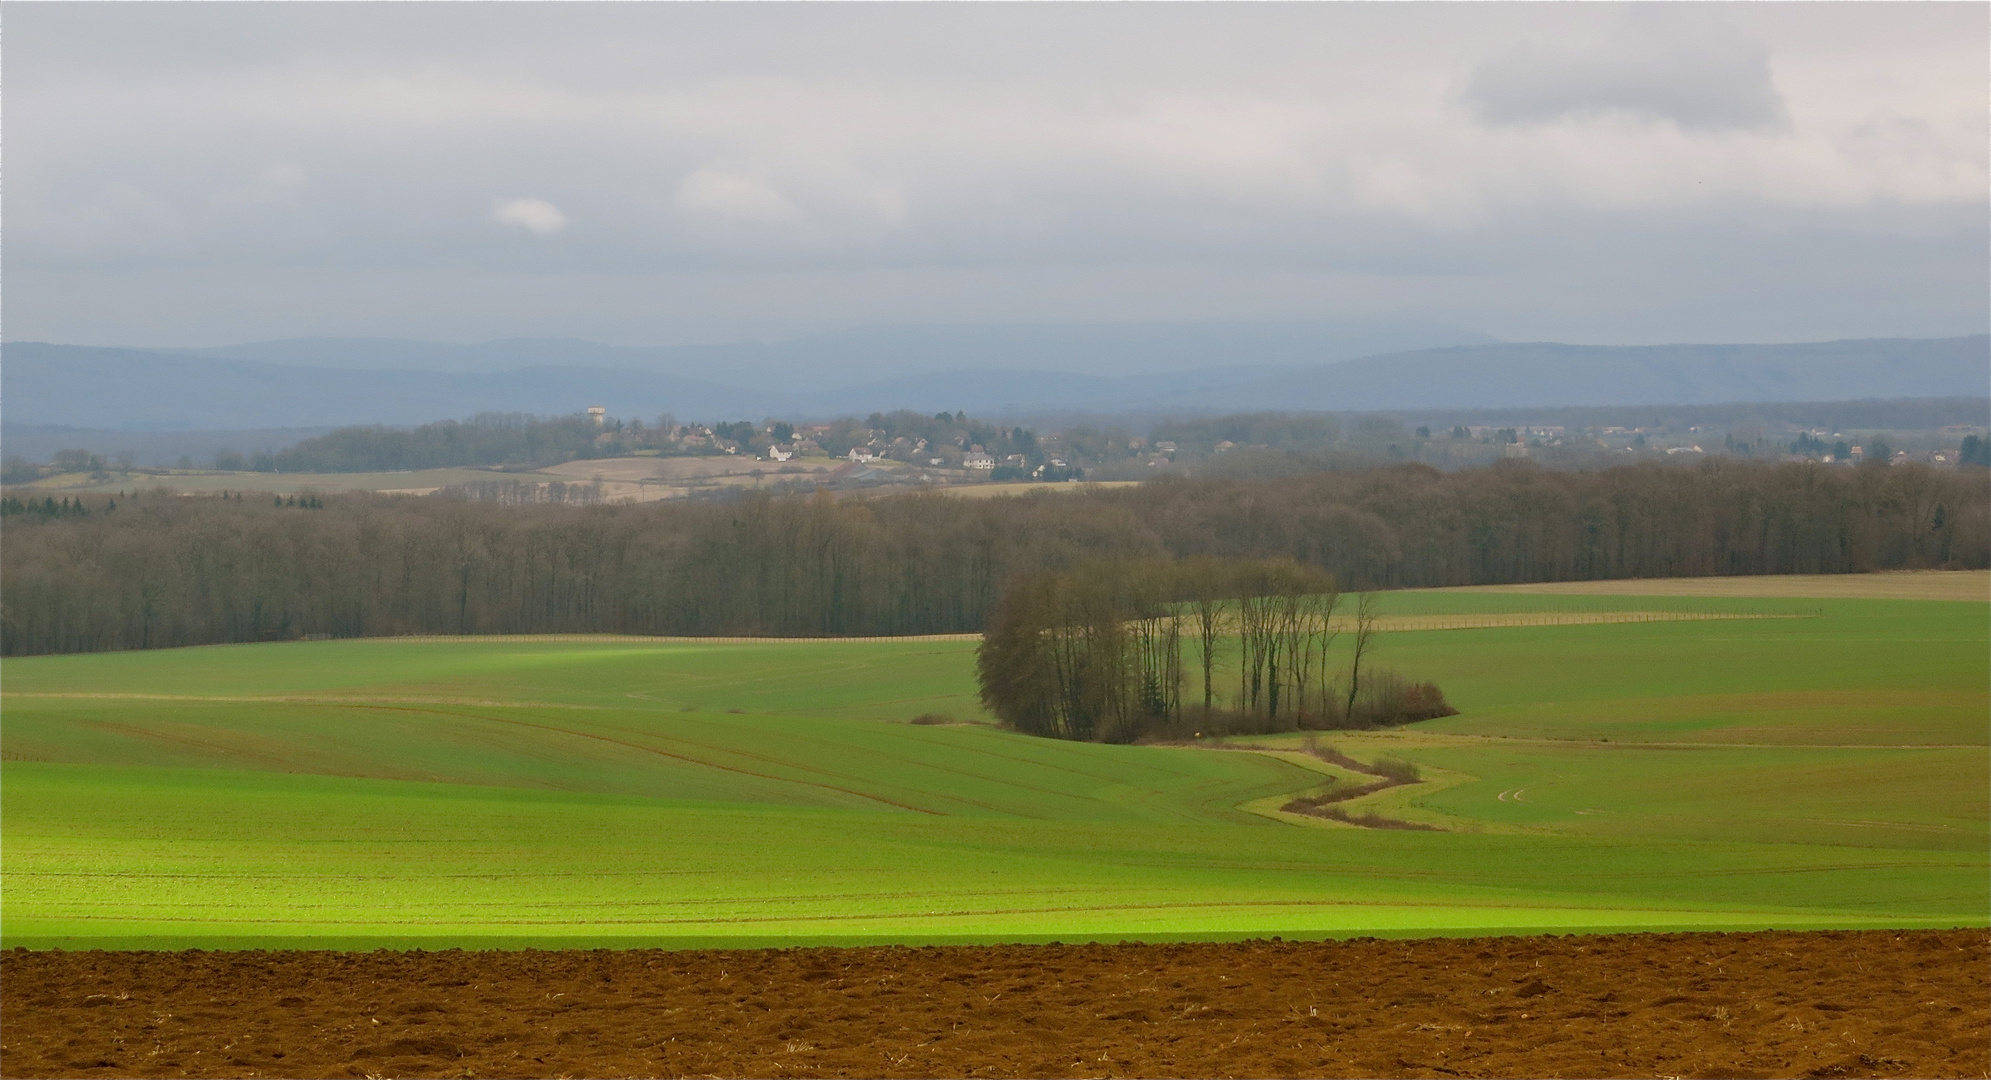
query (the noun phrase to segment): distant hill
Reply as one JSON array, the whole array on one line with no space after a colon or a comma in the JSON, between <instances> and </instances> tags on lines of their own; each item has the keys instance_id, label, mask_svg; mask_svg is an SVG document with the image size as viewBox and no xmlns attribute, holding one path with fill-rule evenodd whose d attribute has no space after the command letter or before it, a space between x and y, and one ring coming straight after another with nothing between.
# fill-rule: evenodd
<instances>
[{"instance_id":1,"label":"distant hill","mask_svg":"<svg viewBox=\"0 0 1991 1080\"><path fill-rule=\"evenodd\" d=\"M492 374L536 367L596 367L627 368L744 386L764 385L769 372L778 373L784 387L799 391L824 391L888 379L957 371L1037 371L1096 377L1136 376L1154 372L1235 366L1272 367L1317 364L1404 350L1491 343L1497 339L1445 325L1416 322L1152 323L880 327L780 342L624 347L581 340L525 338L461 345L391 339L307 338L193 349L161 350L192 356L327 368Z\"/></svg>"},{"instance_id":2,"label":"distant hill","mask_svg":"<svg viewBox=\"0 0 1991 1080\"><path fill-rule=\"evenodd\" d=\"M484 412L571 413L595 404L611 405L616 416L648 415L673 410L686 417L743 417L805 409L806 399L773 391L746 390L656 373L602 368L528 368L496 374L459 374L422 371L360 371L205 358L153 351L10 342L0 358L0 413L6 423L148 430L325 427L365 423L414 424Z\"/></svg>"},{"instance_id":3,"label":"distant hill","mask_svg":"<svg viewBox=\"0 0 1991 1080\"><path fill-rule=\"evenodd\" d=\"M245 454L276 451L334 430L326 427L278 428L235 430L197 430L141 431L8 423L4 427L4 450L7 456L19 456L36 463L49 461L56 451L81 448L90 450L114 462L127 452L135 465L171 467L184 455L205 466L219 449L232 449Z\"/></svg>"},{"instance_id":4,"label":"distant hill","mask_svg":"<svg viewBox=\"0 0 1991 1080\"><path fill-rule=\"evenodd\" d=\"M712 363L707 379L624 366L538 365L493 373L343 369L148 350L12 342L4 348L0 401L6 423L159 430L323 427L359 423L413 424L493 410L559 415L600 403L617 417L651 417L664 412L699 420L820 417L907 408L925 412L957 408L981 415L1081 412L1207 413L1256 410L1482 409L1551 406L1853 400L1917 397L1982 397L1991 391L1991 336L1854 341L1783 345L1584 346L1557 344L1493 344L1390 353L1334 363L1166 366L1159 361L1140 374L1105 375L973 365L961 370L878 376L861 364L844 365L842 387L804 388L793 373L836 366L828 359Z\"/></svg>"},{"instance_id":5,"label":"distant hill","mask_svg":"<svg viewBox=\"0 0 1991 1080\"><path fill-rule=\"evenodd\" d=\"M1821 401L1918 397L1982 397L1991 391L1991 335L1954 338L1858 340L1800 344L1607 347L1545 343L1488 345L1398 353L1285 372L1240 382L1220 391L1173 396L1174 402L1200 409L1258 409L1273 401L1288 409L1352 411L1415 408L1479 409L1555 405L1706 404L1726 402ZM1166 407L1171 401L1163 398L1148 407Z\"/></svg>"}]
</instances>

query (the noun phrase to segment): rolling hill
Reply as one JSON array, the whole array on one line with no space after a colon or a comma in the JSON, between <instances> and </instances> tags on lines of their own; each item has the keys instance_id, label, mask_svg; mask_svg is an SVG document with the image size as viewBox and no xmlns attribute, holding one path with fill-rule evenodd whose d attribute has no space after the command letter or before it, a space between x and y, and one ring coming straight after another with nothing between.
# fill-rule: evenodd
<instances>
[{"instance_id":1,"label":"rolling hill","mask_svg":"<svg viewBox=\"0 0 1991 1080\"><path fill-rule=\"evenodd\" d=\"M1402 730L1321 736L1357 759L1414 761L1425 779L1344 804L1433 829L1360 828L1282 811L1287 798L1340 776L1291 734L1235 740L1226 749L1103 745L1030 738L984 725L975 694L973 641L717 641L590 637L340 640L8 659L5 665L5 944L47 947L451 947L1094 940L1723 928L1983 925L1985 906L1985 605L1980 601L1580 595L1437 590L1387 594L1386 611L1407 616L1516 615L1493 629L1392 631L1380 656L1441 681L1461 714ZM1755 617L1583 624L1523 615L1672 610ZM920 713L952 713L962 724L907 724Z\"/></svg>"}]
</instances>

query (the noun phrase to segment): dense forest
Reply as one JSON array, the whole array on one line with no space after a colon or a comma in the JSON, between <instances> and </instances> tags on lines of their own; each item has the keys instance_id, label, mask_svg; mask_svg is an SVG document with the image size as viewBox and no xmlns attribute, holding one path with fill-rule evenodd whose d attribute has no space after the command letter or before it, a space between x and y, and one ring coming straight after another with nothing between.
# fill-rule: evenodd
<instances>
[{"instance_id":1,"label":"dense forest","mask_svg":"<svg viewBox=\"0 0 1991 1080\"><path fill-rule=\"evenodd\" d=\"M1712 458L1690 468L1641 465L1591 472L1552 471L1519 460L1451 474L1413 464L1258 481L1164 479L1134 487L975 500L930 493L865 499L747 497L731 503L507 506L443 498L349 495L286 503L263 496L208 498L156 494L20 506L6 516L0 555L0 648L13 655L295 638L430 633L613 632L649 634L875 635L981 630L1010 577L1094 560L1282 557L1332 574L1344 589L1687 575L1853 572L1889 568L1991 566L1991 485L1984 470L1751 463Z\"/></svg>"}]
</instances>

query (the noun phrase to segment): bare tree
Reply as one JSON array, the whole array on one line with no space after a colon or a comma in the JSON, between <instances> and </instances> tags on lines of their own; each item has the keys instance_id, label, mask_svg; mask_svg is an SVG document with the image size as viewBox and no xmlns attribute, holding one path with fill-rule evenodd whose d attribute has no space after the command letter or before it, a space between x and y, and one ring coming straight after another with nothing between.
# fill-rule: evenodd
<instances>
[{"instance_id":1,"label":"bare tree","mask_svg":"<svg viewBox=\"0 0 1991 1080\"><path fill-rule=\"evenodd\" d=\"M1363 663L1374 645L1379 606L1379 595L1371 591L1360 594L1357 604L1349 682L1343 712L1345 718L1351 718L1359 691Z\"/></svg>"},{"instance_id":2,"label":"bare tree","mask_svg":"<svg viewBox=\"0 0 1991 1080\"><path fill-rule=\"evenodd\" d=\"M1177 568L1178 593L1184 596L1195 630L1195 641L1202 678L1203 706L1206 713L1214 708L1214 667L1231 601L1230 574L1228 567L1219 560L1207 556L1183 561Z\"/></svg>"}]
</instances>

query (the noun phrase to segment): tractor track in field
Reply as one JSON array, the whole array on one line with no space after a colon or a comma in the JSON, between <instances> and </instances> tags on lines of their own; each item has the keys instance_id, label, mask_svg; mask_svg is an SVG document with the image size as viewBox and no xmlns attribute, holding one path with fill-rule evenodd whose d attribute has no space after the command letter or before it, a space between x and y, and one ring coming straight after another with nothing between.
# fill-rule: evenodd
<instances>
[{"instance_id":1,"label":"tractor track in field","mask_svg":"<svg viewBox=\"0 0 1991 1080\"><path fill-rule=\"evenodd\" d=\"M606 706L450 698L350 698L346 697L190 695L96 692L56 693L19 692L0 695L10 697L94 700L151 700L177 702L267 703L414 713L535 729L581 738L599 740L690 763L739 774L856 795L897 808L937 815L945 813L840 785L741 768L608 735L489 714L441 711L448 708L553 709L624 713L682 719L678 712L664 714ZM90 720L89 725L140 739L187 746L232 758L254 756L250 752L227 743L130 724ZM763 753L670 735L670 741L712 752L818 773L834 779L846 779L835 773ZM880 756L973 780L992 781L1039 794L1058 796L1068 794L889 752L880 752ZM1113 776L1052 762L1006 754L984 747L975 749L982 756L1028 764L1104 783L1117 782ZM948 800L1006 816L1031 817L1035 815L958 794L948 795ZM712 722L707 716L697 722Z\"/></svg>"},{"instance_id":2,"label":"tractor track in field","mask_svg":"<svg viewBox=\"0 0 1991 1080\"><path fill-rule=\"evenodd\" d=\"M129 700L196 703L291 704L359 707L393 705L448 705L491 708L524 708L605 711L614 711L612 706L569 703L434 697L350 697L315 695L190 695L108 692L55 692L9 691L0 694L0 699L13 698L69 700Z\"/></svg>"},{"instance_id":3,"label":"tractor track in field","mask_svg":"<svg viewBox=\"0 0 1991 1080\"><path fill-rule=\"evenodd\" d=\"M788 777L720 764L687 755L675 753L623 739L553 725L500 717L475 716L470 718L495 723L550 732L574 738L593 740L621 746L641 752L736 774L835 791L917 813L939 816L941 812L900 802L874 794L842 786ZM441 713L406 706L368 705L359 707L388 711L410 712L464 718L461 713Z\"/></svg>"},{"instance_id":4,"label":"tractor track in field","mask_svg":"<svg viewBox=\"0 0 1991 1080\"><path fill-rule=\"evenodd\" d=\"M294 704L345 707L441 706L542 709L607 712L643 712L615 706L564 702L426 697L348 697L313 695L182 695L149 693L0 691L0 699L99 700L133 700L200 703ZM1909 750L1983 750L1991 743L1773 743L1659 740L1613 740L1419 731L1407 734L1407 745L1475 744L1632 749ZM1406 738L1406 734L1363 730L1329 734L1357 740ZM1278 747L1210 747L1197 748L1256 750ZM763 710L768 714L788 715L785 710ZM792 713L804 717L814 715L805 711Z\"/></svg>"},{"instance_id":5,"label":"tractor track in field","mask_svg":"<svg viewBox=\"0 0 1991 1080\"><path fill-rule=\"evenodd\" d=\"M1355 742L1372 741L1376 746L1388 746L1399 742L1405 748L1425 748L1450 745L1575 747L1604 750L1731 749L1809 750L1984 750L1991 747L1988 743L1920 743L1906 744L1884 743L1771 743L1651 740L1609 740L1585 738L1493 735L1458 732L1370 730L1319 733ZM1288 749L1292 752L1304 752L1296 748L1265 747L1261 748L1234 747L1238 749Z\"/></svg>"}]
</instances>

